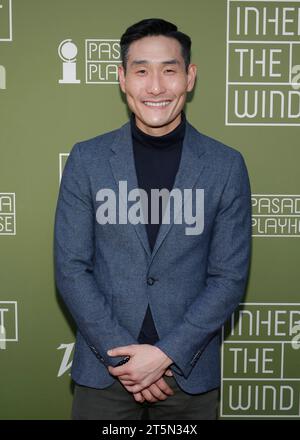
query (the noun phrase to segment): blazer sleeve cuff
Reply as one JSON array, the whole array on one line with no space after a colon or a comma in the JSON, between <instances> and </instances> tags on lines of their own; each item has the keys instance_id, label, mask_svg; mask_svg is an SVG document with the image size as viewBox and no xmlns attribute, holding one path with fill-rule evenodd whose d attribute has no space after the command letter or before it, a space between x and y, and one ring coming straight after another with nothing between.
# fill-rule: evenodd
<instances>
[{"instance_id":1,"label":"blazer sleeve cuff","mask_svg":"<svg viewBox=\"0 0 300 440\"><path fill-rule=\"evenodd\" d=\"M216 332L208 331L193 325L186 320L184 320L179 326L157 342L154 345L162 350L174 363L170 367L174 372L186 378L187 379L201 354L213 336Z\"/></svg>"},{"instance_id":2,"label":"blazer sleeve cuff","mask_svg":"<svg viewBox=\"0 0 300 440\"><path fill-rule=\"evenodd\" d=\"M169 344L163 340L161 340L154 344L154 345L163 351L169 358L173 360L173 364L170 365L170 369L175 373L186 378L188 377L190 373L193 368L193 364L190 363L182 360L180 355L174 350L171 349Z\"/></svg>"}]
</instances>

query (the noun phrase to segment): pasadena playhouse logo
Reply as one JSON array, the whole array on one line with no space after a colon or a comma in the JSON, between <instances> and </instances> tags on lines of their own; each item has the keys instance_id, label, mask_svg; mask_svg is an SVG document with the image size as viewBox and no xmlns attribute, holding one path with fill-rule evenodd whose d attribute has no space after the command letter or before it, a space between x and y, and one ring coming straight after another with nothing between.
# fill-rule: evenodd
<instances>
[{"instance_id":1,"label":"pasadena playhouse logo","mask_svg":"<svg viewBox=\"0 0 300 440\"><path fill-rule=\"evenodd\" d=\"M118 66L121 62L120 53L120 39L85 39L85 80L86 84L118 84ZM78 46L70 39L65 39L58 45L58 54L62 62L62 77L58 82L61 84L80 84L81 80L77 76L77 62Z\"/></svg>"},{"instance_id":2,"label":"pasadena playhouse logo","mask_svg":"<svg viewBox=\"0 0 300 440\"><path fill-rule=\"evenodd\" d=\"M227 25L226 116L225 121L226 125L300 125L300 5L300 0L289 1L265 0L267 1L227 0Z\"/></svg>"},{"instance_id":3,"label":"pasadena playhouse logo","mask_svg":"<svg viewBox=\"0 0 300 440\"><path fill-rule=\"evenodd\" d=\"M300 195L264 194L252 194L252 219L253 237L300 237Z\"/></svg>"},{"instance_id":4,"label":"pasadena playhouse logo","mask_svg":"<svg viewBox=\"0 0 300 440\"><path fill-rule=\"evenodd\" d=\"M221 417L268 417L266 418L277 417L300 418L300 370L299 365L300 343L300 303L242 303L223 328L222 358Z\"/></svg>"},{"instance_id":5,"label":"pasadena playhouse logo","mask_svg":"<svg viewBox=\"0 0 300 440\"><path fill-rule=\"evenodd\" d=\"M0 0L0 42L12 42L12 0ZM0 90L6 90L6 70L4 65L0 65Z\"/></svg>"},{"instance_id":6,"label":"pasadena playhouse logo","mask_svg":"<svg viewBox=\"0 0 300 440\"><path fill-rule=\"evenodd\" d=\"M17 305L17 301L0 301L0 350L3 350L7 348L7 342L18 342L18 322Z\"/></svg>"},{"instance_id":7,"label":"pasadena playhouse logo","mask_svg":"<svg viewBox=\"0 0 300 440\"><path fill-rule=\"evenodd\" d=\"M16 235L16 212L15 193L0 193L0 235Z\"/></svg>"}]
</instances>

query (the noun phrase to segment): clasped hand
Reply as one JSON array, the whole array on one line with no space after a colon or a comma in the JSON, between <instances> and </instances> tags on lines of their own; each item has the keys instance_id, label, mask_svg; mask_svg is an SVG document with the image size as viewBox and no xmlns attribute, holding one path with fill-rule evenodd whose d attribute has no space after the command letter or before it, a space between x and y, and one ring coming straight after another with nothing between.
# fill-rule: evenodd
<instances>
[{"instance_id":1,"label":"clasped hand","mask_svg":"<svg viewBox=\"0 0 300 440\"><path fill-rule=\"evenodd\" d=\"M173 362L162 350L155 346L147 344L134 344L126 346L118 347L111 349L106 353L110 356L130 356L130 360L121 366L116 367L108 366L109 372L119 380L127 391L131 392L136 401L141 402L145 400L151 402L155 402L159 400L165 400L169 395L173 395L174 392L162 377L165 373L168 377L173 375L172 371L168 368Z\"/></svg>"}]
</instances>

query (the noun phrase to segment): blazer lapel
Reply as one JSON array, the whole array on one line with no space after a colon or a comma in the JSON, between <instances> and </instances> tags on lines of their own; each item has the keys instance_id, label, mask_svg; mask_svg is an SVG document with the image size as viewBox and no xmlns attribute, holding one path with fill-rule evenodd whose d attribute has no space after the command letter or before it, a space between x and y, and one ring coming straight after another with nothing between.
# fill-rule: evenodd
<instances>
[{"instance_id":1,"label":"blazer lapel","mask_svg":"<svg viewBox=\"0 0 300 440\"><path fill-rule=\"evenodd\" d=\"M198 179L204 168L204 161L199 160L201 155L205 152L204 145L201 144L194 128L186 120L186 133L183 142L181 158L177 174L176 175L173 188L178 188L183 196L184 192L184 189L192 189ZM174 224L174 220L178 214L178 213L181 208L184 213L184 205L186 201L182 196L182 202L181 206L175 204L175 213L174 210L174 203L170 203L170 198L166 210L167 213L170 208L170 222L161 224L151 256L151 262L162 244L171 228Z\"/></svg>"},{"instance_id":2,"label":"blazer lapel","mask_svg":"<svg viewBox=\"0 0 300 440\"><path fill-rule=\"evenodd\" d=\"M181 158L178 170L173 187L179 189L183 195L185 189L192 189L203 170L204 166L204 161L199 159L205 151L204 145L201 143L199 134L186 120L186 132L183 142ZM120 127L119 134L110 148L116 153L110 159L110 163L117 187L119 187L119 180L127 181L127 191L138 188L137 178L134 159L130 125L129 122ZM161 223L152 254L149 244L146 228L144 224L140 223L133 225L137 235L150 259L150 264L174 223L174 219L177 215L180 208L184 209L184 198L181 206L176 206L174 211L174 204L169 201L166 210L170 209L170 223ZM124 210L125 205L121 206Z\"/></svg>"},{"instance_id":3,"label":"blazer lapel","mask_svg":"<svg viewBox=\"0 0 300 440\"><path fill-rule=\"evenodd\" d=\"M116 154L110 157L110 162L113 174L116 182L117 188L119 188L119 181L123 180L127 182L127 190L128 194L132 189L138 188L138 184L135 166L131 134L130 123L127 123L120 128L119 134L116 138L115 142L112 144L111 148ZM151 251L148 239L146 228L142 222L137 224L133 225L136 233L141 243L149 257L151 256ZM119 202L123 202L122 207L120 205L119 209L126 209L127 202L124 199Z\"/></svg>"}]
</instances>

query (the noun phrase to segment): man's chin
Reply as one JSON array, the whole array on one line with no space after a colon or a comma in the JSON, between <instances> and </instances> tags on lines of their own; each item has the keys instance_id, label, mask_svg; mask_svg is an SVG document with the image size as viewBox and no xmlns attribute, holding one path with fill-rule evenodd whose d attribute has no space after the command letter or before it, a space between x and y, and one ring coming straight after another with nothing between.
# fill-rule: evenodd
<instances>
[{"instance_id":1,"label":"man's chin","mask_svg":"<svg viewBox=\"0 0 300 440\"><path fill-rule=\"evenodd\" d=\"M143 124L146 126L153 128L159 128L164 127L169 125L172 121L166 120L143 120Z\"/></svg>"}]
</instances>

